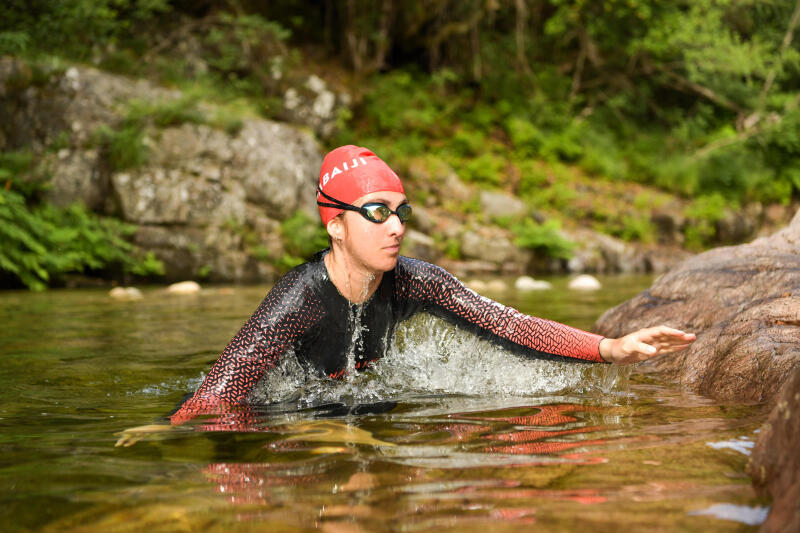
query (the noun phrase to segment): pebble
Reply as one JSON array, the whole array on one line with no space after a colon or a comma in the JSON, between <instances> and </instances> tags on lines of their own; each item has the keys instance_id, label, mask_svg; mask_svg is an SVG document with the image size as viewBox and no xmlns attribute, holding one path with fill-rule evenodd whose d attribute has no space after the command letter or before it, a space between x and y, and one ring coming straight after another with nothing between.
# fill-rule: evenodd
<instances>
[{"instance_id":1,"label":"pebble","mask_svg":"<svg viewBox=\"0 0 800 533\"><path fill-rule=\"evenodd\" d=\"M487 291L498 292L506 291L508 288L507 284L501 280L490 280L487 285Z\"/></svg>"},{"instance_id":2,"label":"pebble","mask_svg":"<svg viewBox=\"0 0 800 533\"><path fill-rule=\"evenodd\" d=\"M584 274L579 276L575 278L570 281L568 287L574 290L597 290L601 288L600 282L593 276Z\"/></svg>"},{"instance_id":3,"label":"pebble","mask_svg":"<svg viewBox=\"0 0 800 533\"><path fill-rule=\"evenodd\" d=\"M486 283L480 280L471 280L466 283L467 287L476 292L479 293L486 291L487 287Z\"/></svg>"},{"instance_id":4,"label":"pebble","mask_svg":"<svg viewBox=\"0 0 800 533\"><path fill-rule=\"evenodd\" d=\"M144 298L140 290L134 287L115 287L109 291L109 297L120 300L138 300Z\"/></svg>"},{"instance_id":5,"label":"pebble","mask_svg":"<svg viewBox=\"0 0 800 533\"><path fill-rule=\"evenodd\" d=\"M552 285L548 282L543 280L536 280L529 276L520 276L515 282L514 286L517 290L522 291L547 290L551 289Z\"/></svg>"},{"instance_id":6,"label":"pebble","mask_svg":"<svg viewBox=\"0 0 800 533\"><path fill-rule=\"evenodd\" d=\"M193 281L184 281L169 285L166 290L168 293L175 294L194 294L199 292L201 288L199 284Z\"/></svg>"}]
</instances>

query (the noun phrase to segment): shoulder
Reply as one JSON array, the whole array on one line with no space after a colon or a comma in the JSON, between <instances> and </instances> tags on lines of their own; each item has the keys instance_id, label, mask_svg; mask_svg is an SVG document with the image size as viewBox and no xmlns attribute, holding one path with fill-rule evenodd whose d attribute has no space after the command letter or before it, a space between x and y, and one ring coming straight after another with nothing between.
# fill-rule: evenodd
<instances>
[{"instance_id":1,"label":"shoulder","mask_svg":"<svg viewBox=\"0 0 800 533\"><path fill-rule=\"evenodd\" d=\"M399 284L408 288L417 287L424 287L426 292L448 286L460 283L453 275L443 268L437 265L422 260L401 256L398 261L395 271L396 278Z\"/></svg>"},{"instance_id":2,"label":"shoulder","mask_svg":"<svg viewBox=\"0 0 800 533\"><path fill-rule=\"evenodd\" d=\"M298 306L317 294L320 286L325 280L327 273L319 254L309 261L295 267L278 280L268 294L265 300L280 301L288 304L291 303Z\"/></svg>"}]
</instances>

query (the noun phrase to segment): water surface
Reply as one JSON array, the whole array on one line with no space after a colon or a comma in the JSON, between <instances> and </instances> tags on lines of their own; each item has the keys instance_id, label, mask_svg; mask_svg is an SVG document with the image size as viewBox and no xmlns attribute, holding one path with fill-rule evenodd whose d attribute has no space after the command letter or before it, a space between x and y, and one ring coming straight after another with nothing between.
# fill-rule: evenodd
<instances>
[{"instance_id":1,"label":"water surface","mask_svg":"<svg viewBox=\"0 0 800 533\"><path fill-rule=\"evenodd\" d=\"M112 301L103 289L0 293L0 489L2 522L8 531L83 531L304 530L349 531L516 530L533 525L554 531L678 530L728 531L755 530L742 515L763 513L744 472L749 446L766 414L761 407L724 405L680 391L670 384L607 366L524 361L429 317L417 317L399 331L395 351L374 369L345 380L299 379L290 357L264 380L254 395L268 406L249 414L247 426L206 418L157 434L130 447L114 447L118 431L159 421L199 382L221 350L263 298L266 287L212 288L190 296L169 295L159 288L145 289L143 301ZM567 291L565 279L554 279L555 290L525 294L499 293L490 295L523 311L588 329L602 311L632 296L651 282L647 277L604 278L604 289L590 294Z\"/></svg>"}]
</instances>

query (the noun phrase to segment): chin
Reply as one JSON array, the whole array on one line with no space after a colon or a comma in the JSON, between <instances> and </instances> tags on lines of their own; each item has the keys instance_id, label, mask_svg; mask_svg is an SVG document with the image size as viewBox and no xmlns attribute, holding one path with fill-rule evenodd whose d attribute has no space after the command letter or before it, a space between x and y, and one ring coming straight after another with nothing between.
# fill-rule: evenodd
<instances>
[{"instance_id":1,"label":"chin","mask_svg":"<svg viewBox=\"0 0 800 533\"><path fill-rule=\"evenodd\" d=\"M399 258L399 254L386 259L382 261L376 266L376 270L383 272L387 272L393 270L397 263Z\"/></svg>"}]
</instances>

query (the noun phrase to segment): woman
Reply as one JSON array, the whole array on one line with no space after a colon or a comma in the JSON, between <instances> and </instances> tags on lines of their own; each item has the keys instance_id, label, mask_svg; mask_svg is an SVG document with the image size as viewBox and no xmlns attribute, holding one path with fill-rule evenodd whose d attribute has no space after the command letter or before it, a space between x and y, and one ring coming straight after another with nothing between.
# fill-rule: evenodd
<instances>
[{"instance_id":1,"label":"woman","mask_svg":"<svg viewBox=\"0 0 800 533\"><path fill-rule=\"evenodd\" d=\"M196 393L171 416L171 424L180 424L198 414L224 411L227 406L245 405L250 392L268 369L291 349L302 364L323 375L339 379L350 369L363 370L386 354L396 324L421 311L432 313L526 357L625 364L684 349L695 339L694 335L663 326L644 329L618 339L609 339L564 325L526 315L474 293L440 267L398 255L411 211L400 179L381 159L365 148L348 145L332 150L323 161L317 192L318 211L330 237L331 246L280 279L250 319L228 345Z\"/></svg>"}]
</instances>

